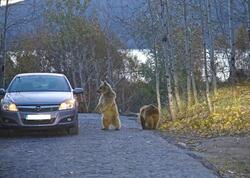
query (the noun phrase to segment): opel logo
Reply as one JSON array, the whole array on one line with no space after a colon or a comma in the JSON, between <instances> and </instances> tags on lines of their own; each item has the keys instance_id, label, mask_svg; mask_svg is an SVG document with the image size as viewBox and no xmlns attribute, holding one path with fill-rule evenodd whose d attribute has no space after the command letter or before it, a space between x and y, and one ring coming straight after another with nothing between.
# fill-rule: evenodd
<instances>
[{"instance_id":1,"label":"opel logo","mask_svg":"<svg viewBox=\"0 0 250 178\"><path fill-rule=\"evenodd\" d=\"M41 106L36 106L36 110L37 112L41 111Z\"/></svg>"}]
</instances>

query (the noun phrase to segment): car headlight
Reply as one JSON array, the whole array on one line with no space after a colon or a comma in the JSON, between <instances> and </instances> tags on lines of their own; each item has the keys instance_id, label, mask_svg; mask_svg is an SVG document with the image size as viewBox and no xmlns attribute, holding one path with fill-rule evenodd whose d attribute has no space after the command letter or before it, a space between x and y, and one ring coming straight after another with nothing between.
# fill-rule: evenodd
<instances>
[{"instance_id":1,"label":"car headlight","mask_svg":"<svg viewBox=\"0 0 250 178\"><path fill-rule=\"evenodd\" d=\"M18 109L14 103L5 103L2 105L2 109L6 111L17 112L18 110Z\"/></svg>"},{"instance_id":2,"label":"car headlight","mask_svg":"<svg viewBox=\"0 0 250 178\"><path fill-rule=\"evenodd\" d=\"M75 99L69 99L71 100L66 100L66 101L60 104L59 109L59 110L63 110L72 109L75 107Z\"/></svg>"}]
</instances>

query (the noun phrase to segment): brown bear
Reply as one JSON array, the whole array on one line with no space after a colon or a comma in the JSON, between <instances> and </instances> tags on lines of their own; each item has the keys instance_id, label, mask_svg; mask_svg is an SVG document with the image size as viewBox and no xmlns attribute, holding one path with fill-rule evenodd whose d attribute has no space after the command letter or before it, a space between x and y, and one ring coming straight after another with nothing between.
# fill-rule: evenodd
<instances>
[{"instance_id":1,"label":"brown bear","mask_svg":"<svg viewBox=\"0 0 250 178\"><path fill-rule=\"evenodd\" d=\"M160 116L159 111L157 107L151 104L150 105L146 105L140 108L140 112L139 117L142 127L142 129L157 129L160 118Z\"/></svg>"},{"instance_id":2,"label":"brown bear","mask_svg":"<svg viewBox=\"0 0 250 178\"><path fill-rule=\"evenodd\" d=\"M118 130L121 128L121 123L119 118L119 114L117 106L115 99L116 99L116 94L111 87L106 81L101 81L101 83L97 92L101 94L100 98L99 99L98 105L97 105L95 110L98 112L102 113L102 129L104 130L108 130L111 124L112 125L113 125L117 131Z\"/></svg>"}]
</instances>

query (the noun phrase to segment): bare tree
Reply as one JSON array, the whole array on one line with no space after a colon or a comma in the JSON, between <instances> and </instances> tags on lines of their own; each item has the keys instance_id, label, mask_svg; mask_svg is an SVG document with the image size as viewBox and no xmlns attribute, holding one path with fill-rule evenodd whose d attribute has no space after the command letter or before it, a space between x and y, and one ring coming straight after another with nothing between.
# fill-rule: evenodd
<instances>
[{"instance_id":1,"label":"bare tree","mask_svg":"<svg viewBox=\"0 0 250 178\"><path fill-rule=\"evenodd\" d=\"M178 74L176 68L177 64L176 63L176 58L172 58L172 64L171 69L172 67L172 72L174 84L174 91L177 107L177 108L179 111L182 107L182 103L179 90L178 79L179 81L178 76Z\"/></svg>"},{"instance_id":2,"label":"bare tree","mask_svg":"<svg viewBox=\"0 0 250 178\"><path fill-rule=\"evenodd\" d=\"M160 78L159 74L160 76L159 72L160 74L159 67L159 60L156 48L156 42L154 42L154 49L153 49L155 64L155 75L156 81L155 86L156 90L157 104L158 109L160 113L161 116L161 103L160 88Z\"/></svg>"},{"instance_id":3,"label":"bare tree","mask_svg":"<svg viewBox=\"0 0 250 178\"><path fill-rule=\"evenodd\" d=\"M248 11L247 9L248 17L248 30L249 42L250 40L250 0L247 1L248 5Z\"/></svg>"},{"instance_id":4,"label":"bare tree","mask_svg":"<svg viewBox=\"0 0 250 178\"><path fill-rule=\"evenodd\" d=\"M211 2L210 0L206 0L206 11L205 9L206 16L205 14L206 20L205 18L206 22L207 34L208 41L209 55L210 60L211 72L212 76L211 74L212 81L213 91L215 93L217 92L216 69L214 55L214 39L212 23L212 15Z\"/></svg>"},{"instance_id":5,"label":"bare tree","mask_svg":"<svg viewBox=\"0 0 250 178\"><path fill-rule=\"evenodd\" d=\"M162 45L164 58L165 70L167 85L167 90L168 102L170 114L171 119L175 119L176 118L174 104L172 88L171 79L171 69L170 71L171 65L171 61L169 47L169 35L170 35L168 27L169 27L169 12L168 1L166 0L161 0L160 3L161 11L160 16L162 31Z\"/></svg>"},{"instance_id":6,"label":"bare tree","mask_svg":"<svg viewBox=\"0 0 250 178\"><path fill-rule=\"evenodd\" d=\"M187 81L187 103L188 109L191 105L192 103L192 99L191 82L191 71L192 73L191 66L191 60L190 56L191 52L190 43L189 28L187 20L188 14L187 7L188 5L186 0L183 0L183 15L184 19L185 37L185 53L186 63Z\"/></svg>"},{"instance_id":7,"label":"bare tree","mask_svg":"<svg viewBox=\"0 0 250 178\"><path fill-rule=\"evenodd\" d=\"M156 48L158 37L157 33L156 33L152 36L154 36L153 41L153 53L155 65L155 81L156 79L155 84L156 94L157 102L157 106L160 113L160 116L162 112L161 111L161 103L160 86L160 79L159 62L159 57L157 53L157 46ZM155 18L153 12L153 10L151 4L151 0L148 0L148 7L149 7L151 22L150 20L151 30L155 29L154 21L153 19Z\"/></svg>"},{"instance_id":8,"label":"bare tree","mask_svg":"<svg viewBox=\"0 0 250 178\"><path fill-rule=\"evenodd\" d=\"M210 96L209 82L208 69L207 64L208 66L207 57L207 52L206 50L207 48L206 35L207 37L206 32L206 28L205 26L206 20L204 20L203 10L202 5L202 0L199 0L199 8L201 21L201 25L203 40L203 50L204 66L205 80L206 92L205 90L206 94L206 99L209 111L212 112L212 106ZM207 15L206 11L204 11L205 13L205 19L206 17L206 13Z\"/></svg>"},{"instance_id":9,"label":"bare tree","mask_svg":"<svg viewBox=\"0 0 250 178\"><path fill-rule=\"evenodd\" d=\"M235 82L236 73L236 69L235 62L236 62L235 55L235 38L234 31L233 14L233 2L235 1L231 0L228 0L228 8L229 24L229 35L230 51L230 58L229 62L230 76L230 80L232 83Z\"/></svg>"},{"instance_id":10,"label":"bare tree","mask_svg":"<svg viewBox=\"0 0 250 178\"><path fill-rule=\"evenodd\" d=\"M192 51L191 47L192 43L192 37L191 39L192 33L190 27L189 30L189 40L190 38L189 42L190 54L189 53L190 58L190 62L191 78L192 88L194 100L196 105L197 103L198 105L198 94L196 84L195 78L194 67L194 60L192 55Z\"/></svg>"},{"instance_id":11,"label":"bare tree","mask_svg":"<svg viewBox=\"0 0 250 178\"><path fill-rule=\"evenodd\" d=\"M247 26L248 30L248 42L249 46L248 55L249 62L250 60L250 50L249 52L250 48L250 0L248 0L247 3L248 3L247 14L248 18L247 16L248 22L247 21L248 26L247 24L248 28Z\"/></svg>"},{"instance_id":12,"label":"bare tree","mask_svg":"<svg viewBox=\"0 0 250 178\"><path fill-rule=\"evenodd\" d=\"M5 65L7 54L6 36L7 32L8 15L9 5L9 0L6 0L4 15L4 20L3 29L1 33L0 50L0 87L5 87Z\"/></svg>"},{"instance_id":13,"label":"bare tree","mask_svg":"<svg viewBox=\"0 0 250 178\"><path fill-rule=\"evenodd\" d=\"M106 38L107 48L106 47L107 55L107 79L109 83L110 83L112 87L114 87L114 83L113 72L113 61L111 53L113 43L112 45L112 41L113 41L111 30L111 15L110 13L112 9L111 10L111 5L109 0L106 0L106 6L102 8L105 10L103 11L105 16L105 20L104 33L106 34Z\"/></svg>"},{"instance_id":14,"label":"bare tree","mask_svg":"<svg viewBox=\"0 0 250 178\"><path fill-rule=\"evenodd\" d=\"M172 29L173 24L173 20L170 12L169 12L172 7L169 0L166 8L168 8L167 11L167 26L169 35L168 36L169 56L170 54L170 70L173 82L174 93L176 104L176 110L180 110L182 106L182 104L180 96L178 82L177 65L177 57L176 59L175 54L176 46L174 45L173 38L173 27Z\"/></svg>"}]
</instances>

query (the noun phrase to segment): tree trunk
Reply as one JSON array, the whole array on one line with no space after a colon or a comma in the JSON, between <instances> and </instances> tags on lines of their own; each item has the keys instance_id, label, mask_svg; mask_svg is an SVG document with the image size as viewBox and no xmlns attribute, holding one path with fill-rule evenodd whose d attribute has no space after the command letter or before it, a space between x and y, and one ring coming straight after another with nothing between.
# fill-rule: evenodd
<instances>
[{"instance_id":1,"label":"tree trunk","mask_svg":"<svg viewBox=\"0 0 250 178\"><path fill-rule=\"evenodd\" d=\"M191 51L189 50L191 49L189 43L190 40L188 36L188 27L189 29L187 22L187 4L186 0L184 0L183 9L184 20L185 36L185 49L186 65L187 81L187 103L188 109L192 104L192 100L191 83L191 62L190 55L189 55Z\"/></svg>"},{"instance_id":2,"label":"tree trunk","mask_svg":"<svg viewBox=\"0 0 250 178\"><path fill-rule=\"evenodd\" d=\"M0 88L4 87L3 86L3 72L4 68L3 63L2 48L3 35L1 30L0 35ZM0 1L0 7L1 5L1 0Z\"/></svg>"},{"instance_id":3,"label":"tree trunk","mask_svg":"<svg viewBox=\"0 0 250 178\"><path fill-rule=\"evenodd\" d=\"M128 111L126 109L126 105L125 92L125 87L122 87L122 112Z\"/></svg>"},{"instance_id":4,"label":"tree trunk","mask_svg":"<svg viewBox=\"0 0 250 178\"><path fill-rule=\"evenodd\" d=\"M107 64L107 72L108 76L107 74L107 79L109 83L112 87L114 87L113 74L113 63L111 53L111 44L110 46L109 41L107 41L107 59L108 57Z\"/></svg>"},{"instance_id":5,"label":"tree trunk","mask_svg":"<svg viewBox=\"0 0 250 178\"><path fill-rule=\"evenodd\" d=\"M155 84L156 92L157 106L160 113L160 118L161 116L161 112L162 114L161 109L162 111L161 107L161 103L160 88L160 78L159 74L160 76L159 65L159 60L157 52L156 44L157 38L157 34L154 34L153 38L152 42L153 40L153 51L155 66L155 74L156 82ZM151 0L147 0L148 5L151 17L151 28L154 29L154 23L153 19L155 18L153 12L151 4Z\"/></svg>"},{"instance_id":6,"label":"tree trunk","mask_svg":"<svg viewBox=\"0 0 250 178\"><path fill-rule=\"evenodd\" d=\"M95 45L92 45L91 50L91 54L94 65L93 63L94 67L95 75L95 89L97 90L99 86L99 83L101 79L100 76L100 72L97 60L95 54ZM94 103L96 104L98 103L98 99L96 96L95 99Z\"/></svg>"},{"instance_id":7,"label":"tree trunk","mask_svg":"<svg viewBox=\"0 0 250 178\"><path fill-rule=\"evenodd\" d=\"M198 97L196 84L195 77L192 69L191 78L192 86L194 98L195 104L198 104Z\"/></svg>"},{"instance_id":8,"label":"tree trunk","mask_svg":"<svg viewBox=\"0 0 250 178\"><path fill-rule=\"evenodd\" d=\"M165 71L167 84L167 88L168 100L169 108L171 119L175 119L176 116L175 115L174 103L173 96L171 81L171 79L169 67L169 57L167 53L167 50L166 45L163 44L164 56L165 60L164 65L165 63Z\"/></svg>"},{"instance_id":9,"label":"tree trunk","mask_svg":"<svg viewBox=\"0 0 250 178\"><path fill-rule=\"evenodd\" d=\"M207 21L205 20L204 19L202 11L203 13L202 3L201 5L202 0L199 1L200 9L201 24L203 39L203 50L204 66L205 79L206 93L206 99L208 107L210 114L212 111L212 106L210 97L209 80L208 72L207 61L207 55L206 50L207 46L206 41L206 35L204 21ZM206 17L206 13L205 11L205 15Z\"/></svg>"},{"instance_id":10,"label":"tree trunk","mask_svg":"<svg viewBox=\"0 0 250 178\"><path fill-rule=\"evenodd\" d=\"M167 19L168 37L168 44L169 48L170 62L170 72L172 75L174 91L176 103L176 110L179 111L180 111L181 107L181 101L178 86L178 77L176 69L176 57L174 57L174 44L172 38L171 31L172 33L172 19L170 14L169 13L169 5L167 5Z\"/></svg>"},{"instance_id":11,"label":"tree trunk","mask_svg":"<svg viewBox=\"0 0 250 178\"><path fill-rule=\"evenodd\" d=\"M178 84L178 78L177 73L175 67L176 69L175 63L173 66L174 71L173 72L174 87L174 89L175 97L178 110L180 111L182 108L182 104L179 91ZM173 59L174 61L176 60L174 59Z\"/></svg>"},{"instance_id":12,"label":"tree trunk","mask_svg":"<svg viewBox=\"0 0 250 178\"><path fill-rule=\"evenodd\" d=\"M73 88L77 87L77 83L76 78L75 68L73 66L71 71L72 73L73 87Z\"/></svg>"},{"instance_id":13,"label":"tree trunk","mask_svg":"<svg viewBox=\"0 0 250 178\"><path fill-rule=\"evenodd\" d=\"M155 45L155 40L154 43L154 50L153 48L154 52L155 66L155 70L156 84L155 82L156 91L157 103L158 109L160 113L161 116L161 106L160 91L160 81L159 74L159 70L158 61L159 63L158 59L159 61L157 54L156 48Z\"/></svg>"},{"instance_id":14,"label":"tree trunk","mask_svg":"<svg viewBox=\"0 0 250 178\"><path fill-rule=\"evenodd\" d=\"M207 62L206 49L206 43L204 38L203 40L203 47L204 63L205 77L206 93L206 98L208 107L210 114L213 111L210 97L209 81L208 72Z\"/></svg>"},{"instance_id":15,"label":"tree trunk","mask_svg":"<svg viewBox=\"0 0 250 178\"><path fill-rule=\"evenodd\" d=\"M168 8L167 1L163 2L163 0L161 0L161 21L163 35L162 36L162 41L163 53L165 61L164 60L166 78L167 84L167 91L169 110L171 119L175 119L176 118L175 113L173 97L171 81L170 72L170 65L169 67L170 62L170 58L168 45L168 41L169 31L167 22L166 17L168 17Z\"/></svg>"},{"instance_id":16,"label":"tree trunk","mask_svg":"<svg viewBox=\"0 0 250 178\"><path fill-rule=\"evenodd\" d=\"M178 77L176 69L176 58L173 57L173 49L172 45L171 46L170 53L170 57L171 55L170 59L172 59L171 62L171 72L173 80L174 93L175 95L176 105L177 109L175 110L180 111L182 106L181 102L180 93L179 95L178 81ZM170 45L171 43L172 44L172 41L170 37Z\"/></svg>"},{"instance_id":17,"label":"tree trunk","mask_svg":"<svg viewBox=\"0 0 250 178\"><path fill-rule=\"evenodd\" d=\"M214 39L212 25L212 15L211 4L210 0L206 0L206 16L206 20L208 36L209 55L210 58L211 74L213 90L214 94L217 93L217 84L216 73L216 69L214 57Z\"/></svg>"},{"instance_id":18,"label":"tree trunk","mask_svg":"<svg viewBox=\"0 0 250 178\"><path fill-rule=\"evenodd\" d=\"M5 66L7 54L6 37L7 27L8 17L9 1L10 0L6 0L5 10L4 15L4 19L3 30L1 34L0 49L0 87L5 87Z\"/></svg>"},{"instance_id":19,"label":"tree trunk","mask_svg":"<svg viewBox=\"0 0 250 178\"><path fill-rule=\"evenodd\" d=\"M80 105L82 105L81 110L82 108L82 112L88 112L88 107L86 98L84 94L81 94L80 97L80 101L81 101ZM79 66L79 71L80 83L81 87L85 88L85 86L83 74L83 63L80 63Z\"/></svg>"},{"instance_id":20,"label":"tree trunk","mask_svg":"<svg viewBox=\"0 0 250 178\"><path fill-rule=\"evenodd\" d=\"M248 12L247 10L248 14L248 20L247 24L248 22L248 28L247 26L248 30L248 48L249 46L248 51L248 59L250 62L250 0L248 0ZM249 64L249 68L250 70L250 66Z\"/></svg>"},{"instance_id":21,"label":"tree trunk","mask_svg":"<svg viewBox=\"0 0 250 178\"><path fill-rule=\"evenodd\" d=\"M196 104L198 104L198 97L196 84L194 72L194 61L193 59L191 47L192 43L192 34L191 30L187 30L189 31L189 48L190 64L191 76L191 80L193 95L195 103Z\"/></svg>"},{"instance_id":22,"label":"tree trunk","mask_svg":"<svg viewBox=\"0 0 250 178\"><path fill-rule=\"evenodd\" d=\"M236 63L235 54L235 37L234 33L233 16L233 0L228 0L228 6L229 22L229 35L230 51L230 57L229 64L230 74L229 79L231 83L234 83L236 78L236 70L235 61Z\"/></svg>"},{"instance_id":23,"label":"tree trunk","mask_svg":"<svg viewBox=\"0 0 250 178\"><path fill-rule=\"evenodd\" d=\"M249 45L250 45L250 0L248 0L247 4L248 2L248 8L247 12L248 16L248 23L247 21L248 27L248 31ZM250 46L249 47L250 50Z\"/></svg>"}]
</instances>

